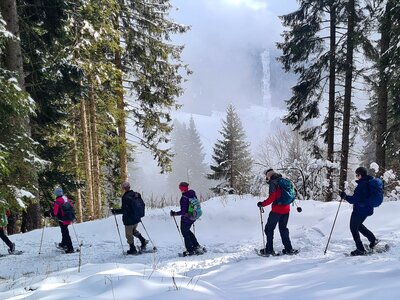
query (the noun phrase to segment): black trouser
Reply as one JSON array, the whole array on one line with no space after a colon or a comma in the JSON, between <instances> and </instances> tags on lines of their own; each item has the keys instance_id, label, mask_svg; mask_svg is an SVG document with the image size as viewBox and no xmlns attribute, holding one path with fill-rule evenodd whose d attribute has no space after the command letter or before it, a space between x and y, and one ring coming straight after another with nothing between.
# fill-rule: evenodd
<instances>
[{"instance_id":1,"label":"black trouser","mask_svg":"<svg viewBox=\"0 0 400 300\"><path fill-rule=\"evenodd\" d=\"M62 237L61 245L64 246L66 246L68 251L69 250L72 251L73 249L73 247L71 239L69 234L68 225L65 225L60 222L59 223L61 229Z\"/></svg>"},{"instance_id":2,"label":"black trouser","mask_svg":"<svg viewBox=\"0 0 400 300\"><path fill-rule=\"evenodd\" d=\"M271 252L274 250L273 245L274 230L279 221L279 230L283 245L286 251L292 250L291 242L289 236L289 231L287 227L289 217L289 213L287 214L281 214L275 213L271 211L268 218L267 223L265 227L265 233L267 237L266 251Z\"/></svg>"},{"instance_id":3,"label":"black trouser","mask_svg":"<svg viewBox=\"0 0 400 300\"><path fill-rule=\"evenodd\" d=\"M350 229L357 248L358 250L363 251L365 250L360 238L360 233L366 237L369 241L370 242L374 242L376 238L375 238L374 234L363 225L363 222L366 220L367 216L360 216L352 212L352 214L350 220Z\"/></svg>"},{"instance_id":4,"label":"black trouser","mask_svg":"<svg viewBox=\"0 0 400 300\"><path fill-rule=\"evenodd\" d=\"M191 252L194 251L195 248L199 246L199 244L193 232L190 231L190 228L192 224L184 222L181 220L180 226L181 228L181 232L184 239L185 246L187 250L187 251Z\"/></svg>"},{"instance_id":5,"label":"black trouser","mask_svg":"<svg viewBox=\"0 0 400 300\"><path fill-rule=\"evenodd\" d=\"M5 242L10 249L12 247L12 243L7 236L6 236L3 228L1 228L0 231L0 237L4 242L4 244Z\"/></svg>"}]
</instances>

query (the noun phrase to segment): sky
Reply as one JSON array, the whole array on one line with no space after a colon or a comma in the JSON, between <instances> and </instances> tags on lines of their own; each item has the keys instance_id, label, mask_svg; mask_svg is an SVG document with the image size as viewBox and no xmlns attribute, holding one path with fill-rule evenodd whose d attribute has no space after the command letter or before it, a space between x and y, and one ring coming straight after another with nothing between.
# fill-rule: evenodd
<instances>
[{"instance_id":1,"label":"sky","mask_svg":"<svg viewBox=\"0 0 400 300\"><path fill-rule=\"evenodd\" d=\"M285 89L288 96L290 86L283 86L280 77L284 76L280 66L274 59L278 54L275 45L280 39L280 35L283 29L278 16L296 10L296 0L278 1L272 0L173 0L171 2L175 9L171 13L172 18L179 23L192 26L190 31L174 38L174 42L185 45L183 59L193 72L185 86L185 93L179 100L184 106L182 111L206 114L210 114L212 110L224 111L229 103L233 103L238 109L245 108L252 104L262 104L261 86L262 70L260 55L263 50L268 49L272 56L271 70L274 75L271 79L273 89L278 90ZM273 101L275 105L281 105L284 99L278 96L283 93L279 91Z\"/></svg>"},{"instance_id":2,"label":"sky","mask_svg":"<svg viewBox=\"0 0 400 300\"><path fill-rule=\"evenodd\" d=\"M296 256L262 257L256 255L254 249L261 248L263 242L259 211L256 205L263 197L229 195L224 197L216 197L202 203L203 216L195 224L195 231L199 243L207 248L208 252L202 256L178 257L178 253L184 250L176 225L168 213L174 206L161 209L148 209L142 221L158 251L137 256L124 256L121 249L128 250L123 231L121 216L116 216L69 226L71 237L76 248L79 240L83 242L81 253L63 254L53 245L61 241L60 227L55 226L10 236L17 249L25 251L22 255L0 257L0 299L50 300L101 299L133 300L138 299L170 300L181 299L201 300L220 299L233 300L240 299L353 300L398 300L400 295L399 276L400 234L399 201L384 202L364 224L383 242L390 244L390 250L385 253L359 257L344 256L355 248L348 225L352 209L350 203L342 203L326 256L324 251L339 203L335 201L327 203L313 200L297 201L303 210L300 214L292 208L288 226L293 247L301 252ZM277 228L274 240L275 251L283 249ZM271 207L266 207L262 218L264 226ZM6 247L1 241L0 254L8 253ZM138 230L147 238L146 232L140 223ZM119 238L116 222L122 236L122 242ZM43 241L40 249L42 233ZM362 237L364 243L369 242Z\"/></svg>"}]
</instances>

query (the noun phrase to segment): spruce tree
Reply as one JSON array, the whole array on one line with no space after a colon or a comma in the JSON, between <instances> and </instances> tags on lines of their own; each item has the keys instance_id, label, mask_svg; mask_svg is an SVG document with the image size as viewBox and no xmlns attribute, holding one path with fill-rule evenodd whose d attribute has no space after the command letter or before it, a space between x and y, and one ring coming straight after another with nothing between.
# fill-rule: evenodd
<instances>
[{"instance_id":1,"label":"spruce tree","mask_svg":"<svg viewBox=\"0 0 400 300\"><path fill-rule=\"evenodd\" d=\"M208 174L208 178L221 181L218 187L213 191L217 191L221 188L233 189L237 193L241 194L249 192L250 184L250 173L252 166L252 160L249 149L249 144L245 141L246 137L240 120L233 105L229 105L227 109L226 119L223 122L223 126L220 132L222 138L217 141L213 149L214 153L212 157L215 163L210 166L212 173Z\"/></svg>"}]
</instances>

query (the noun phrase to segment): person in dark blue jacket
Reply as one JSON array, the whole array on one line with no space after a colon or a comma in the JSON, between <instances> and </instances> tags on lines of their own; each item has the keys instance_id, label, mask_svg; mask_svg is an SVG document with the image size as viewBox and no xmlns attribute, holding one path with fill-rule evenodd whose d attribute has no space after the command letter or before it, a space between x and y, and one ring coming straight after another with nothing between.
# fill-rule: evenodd
<instances>
[{"instance_id":1,"label":"person in dark blue jacket","mask_svg":"<svg viewBox=\"0 0 400 300\"><path fill-rule=\"evenodd\" d=\"M141 243L141 250L145 250L148 243L148 240L145 239L137 229L138 225L141 221L141 219L136 211L137 207L136 202L138 198L142 198L140 194L131 190L130 183L125 181L121 186L124 192L122 198L122 202L121 209L111 209L112 214L123 214L122 218L125 229L125 235L130 248L127 252L127 254L134 255L138 253L138 252L134 244L134 237L138 238Z\"/></svg>"},{"instance_id":2,"label":"person in dark blue jacket","mask_svg":"<svg viewBox=\"0 0 400 300\"><path fill-rule=\"evenodd\" d=\"M361 242L360 233L366 237L370 242L369 246L371 249L374 248L379 241L372 232L368 229L363 224L367 217L372 215L374 211L374 208L366 204L366 200L368 196L368 183L373 177L368 174L367 169L363 167L360 167L355 170L357 181L357 186L352 196L346 195L345 191L340 193L341 198L347 201L353 205L353 211L351 215L350 222L350 229L357 249L351 252L351 256L365 255L366 253L363 243Z\"/></svg>"},{"instance_id":3,"label":"person in dark blue jacket","mask_svg":"<svg viewBox=\"0 0 400 300\"><path fill-rule=\"evenodd\" d=\"M176 212L171 209L170 216L181 216L181 220L180 225L182 235L184 239L186 250L183 254L183 256L190 256L194 254L202 254L203 252L202 248L199 244L194 234L190 229L195 220L192 220L189 216L189 199L197 196L194 190L189 189L189 184L186 182L182 182L179 184L179 188L182 194L180 201L180 211Z\"/></svg>"}]
</instances>

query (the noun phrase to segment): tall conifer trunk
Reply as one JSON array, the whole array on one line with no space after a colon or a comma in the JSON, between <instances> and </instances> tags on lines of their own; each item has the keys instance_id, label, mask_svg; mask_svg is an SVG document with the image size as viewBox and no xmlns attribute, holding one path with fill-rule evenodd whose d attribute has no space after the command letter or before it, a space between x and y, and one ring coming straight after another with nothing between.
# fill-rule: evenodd
<instances>
[{"instance_id":1,"label":"tall conifer trunk","mask_svg":"<svg viewBox=\"0 0 400 300\"><path fill-rule=\"evenodd\" d=\"M342 192L345 187L345 181L347 180L348 168L349 145L350 120L352 93L353 65L354 39L355 17L355 0L349 0L347 5L348 15L347 40L346 59L345 63L346 67L345 76L345 92L344 96L343 119L342 137L341 154L340 175L339 188Z\"/></svg>"},{"instance_id":2,"label":"tall conifer trunk","mask_svg":"<svg viewBox=\"0 0 400 300\"><path fill-rule=\"evenodd\" d=\"M387 130L388 104L388 79L385 71L389 64L389 60L387 52L389 48L390 44L391 18L391 10L393 5L392 0L388 0L382 20L382 23L380 27L381 31L380 50L380 58L378 63L379 75L378 95L376 121L376 153L375 151L376 162L379 166L379 175L383 174L386 168L386 154L385 135Z\"/></svg>"},{"instance_id":3,"label":"tall conifer trunk","mask_svg":"<svg viewBox=\"0 0 400 300\"><path fill-rule=\"evenodd\" d=\"M330 6L330 45L329 68L329 97L328 114L327 147L327 160L333 163L334 159L334 151L335 109L335 96L336 88L335 90L336 74L336 7L335 2L336 1L332 0ZM329 183L328 190L326 196L326 201L331 201L333 196L333 172L332 168L328 168L327 178Z\"/></svg>"},{"instance_id":4,"label":"tall conifer trunk","mask_svg":"<svg viewBox=\"0 0 400 300\"><path fill-rule=\"evenodd\" d=\"M96 218L100 218L102 215L102 205L101 188L100 171L100 167L98 146L97 123L97 118L95 94L93 90L93 83L92 85L89 97L90 121L90 131L92 166L92 185L94 209L95 214Z\"/></svg>"},{"instance_id":5,"label":"tall conifer trunk","mask_svg":"<svg viewBox=\"0 0 400 300\"><path fill-rule=\"evenodd\" d=\"M75 174L76 178L80 184L80 169L79 164L78 149L76 125L73 125L73 129L74 153L74 158ZM83 222L83 216L82 199L81 190L79 187L76 191L76 196L74 206L75 204L76 215L76 219L79 223ZM76 118L73 119L76 120Z\"/></svg>"},{"instance_id":6,"label":"tall conifer trunk","mask_svg":"<svg viewBox=\"0 0 400 300\"><path fill-rule=\"evenodd\" d=\"M85 195L86 219L93 220L94 218L93 193L92 186L93 188L92 181L92 171L91 167L92 165L91 161L90 146L90 137L88 128L86 103L84 99L82 99L80 105L80 113L82 133L83 147L85 166L85 187L86 191Z\"/></svg>"}]
</instances>

